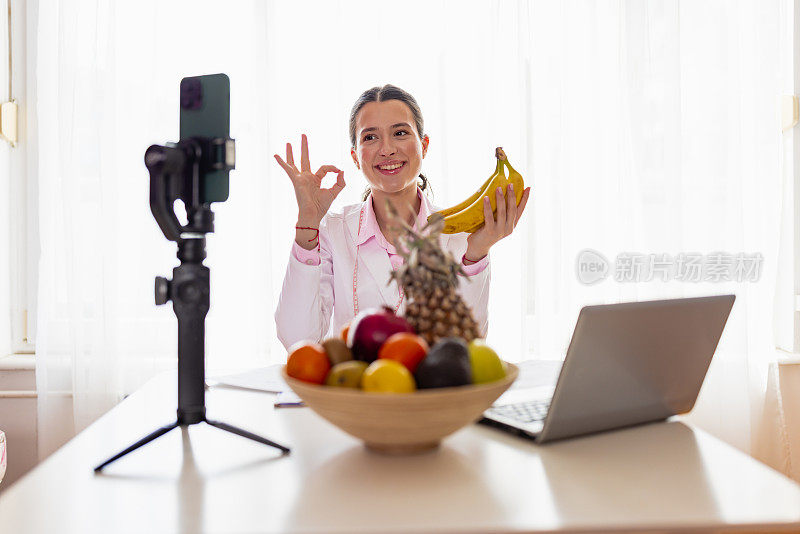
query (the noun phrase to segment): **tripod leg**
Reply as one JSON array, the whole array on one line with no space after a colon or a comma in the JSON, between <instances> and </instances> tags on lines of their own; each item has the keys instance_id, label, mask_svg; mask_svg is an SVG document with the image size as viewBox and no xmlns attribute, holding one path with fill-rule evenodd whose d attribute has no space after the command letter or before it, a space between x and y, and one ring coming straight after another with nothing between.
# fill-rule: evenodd
<instances>
[{"instance_id":1,"label":"tripod leg","mask_svg":"<svg viewBox=\"0 0 800 534\"><path fill-rule=\"evenodd\" d=\"M290 453L290 449L260 436L234 426L222 422L206 419L206 423L210 425L221 429L241 436L276 448L282 451L283 455Z\"/></svg>"},{"instance_id":2,"label":"tripod leg","mask_svg":"<svg viewBox=\"0 0 800 534\"><path fill-rule=\"evenodd\" d=\"M94 471L99 472L106 466L127 454L135 450L165 434L178 426L178 421L169 425L160 428L116 455L110 458L95 468Z\"/></svg>"}]
</instances>

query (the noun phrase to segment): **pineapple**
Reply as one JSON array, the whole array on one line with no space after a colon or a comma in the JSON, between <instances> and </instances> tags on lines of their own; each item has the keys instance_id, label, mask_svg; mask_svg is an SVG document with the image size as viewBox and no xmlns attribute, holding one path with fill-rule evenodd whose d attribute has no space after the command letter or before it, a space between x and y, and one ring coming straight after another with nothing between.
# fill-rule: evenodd
<instances>
[{"instance_id":1,"label":"pineapple","mask_svg":"<svg viewBox=\"0 0 800 534\"><path fill-rule=\"evenodd\" d=\"M459 281L458 274L464 274L460 264L455 260L449 251L445 251L440 247L439 236L443 228L443 218L436 216L418 233L398 217L396 211L390 207L394 224L401 226L404 232L398 252L405 258L404 264L391 274L390 283L394 279L404 289L407 300L404 316L421 337L431 346L441 339L449 337L461 337L468 343L478 337L478 329L470 308L456 291Z\"/></svg>"}]
</instances>

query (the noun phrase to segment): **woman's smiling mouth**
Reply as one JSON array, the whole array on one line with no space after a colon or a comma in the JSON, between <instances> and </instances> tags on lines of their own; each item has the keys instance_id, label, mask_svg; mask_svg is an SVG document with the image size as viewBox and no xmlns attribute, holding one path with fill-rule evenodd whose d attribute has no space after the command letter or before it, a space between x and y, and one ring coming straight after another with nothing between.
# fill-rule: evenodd
<instances>
[{"instance_id":1,"label":"woman's smiling mouth","mask_svg":"<svg viewBox=\"0 0 800 534\"><path fill-rule=\"evenodd\" d=\"M388 175L393 175L399 173L401 169L405 166L405 162L393 162L391 163L376 165L376 169L383 174Z\"/></svg>"}]
</instances>

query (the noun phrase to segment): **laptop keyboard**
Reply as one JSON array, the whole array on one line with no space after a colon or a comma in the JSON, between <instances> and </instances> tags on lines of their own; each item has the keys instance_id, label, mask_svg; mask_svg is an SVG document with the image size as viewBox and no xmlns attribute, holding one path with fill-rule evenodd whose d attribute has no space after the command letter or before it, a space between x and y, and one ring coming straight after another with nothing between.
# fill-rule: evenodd
<instances>
[{"instance_id":1,"label":"laptop keyboard","mask_svg":"<svg viewBox=\"0 0 800 534\"><path fill-rule=\"evenodd\" d=\"M545 399L507 405L492 407L487 410L488 414L500 416L515 420L521 423L530 423L544 420L547 414L550 404L550 399Z\"/></svg>"}]
</instances>

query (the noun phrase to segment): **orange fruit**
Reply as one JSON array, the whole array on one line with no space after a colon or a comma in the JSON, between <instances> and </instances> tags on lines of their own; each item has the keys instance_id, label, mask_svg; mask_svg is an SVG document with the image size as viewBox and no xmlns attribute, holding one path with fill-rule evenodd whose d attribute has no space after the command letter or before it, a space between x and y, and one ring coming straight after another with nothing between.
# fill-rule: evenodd
<instances>
[{"instance_id":1,"label":"orange fruit","mask_svg":"<svg viewBox=\"0 0 800 534\"><path fill-rule=\"evenodd\" d=\"M300 342L290 347L290 353L287 360L286 371L289 376L296 379L312 383L321 384L323 383L330 369L331 365L324 349L319 343L307 342Z\"/></svg>"},{"instance_id":2,"label":"orange fruit","mask_svg":"<svg viewBox=\"0 0 800 534\"><path fill-rule=\"evenodd\" d=\"M428 345L425 340L416 334L405 332L400 332L392 335L386 340L380 348L378 354L378 359L384 359L393 360L403 364L413 374L417 367L427 354L429 349Z\"/></svg>"},{"instance_id":3,"label":"orange fruit","mask_svg":"<svg viewBox=\"0 0 800 534\"><path fill-rule=\"evenodd\" d=\"M343 341L347 342L347 339L349 331L350 326L350 322L347 322L341 331L340 336Z\"/></svg>"}]
</instances>

